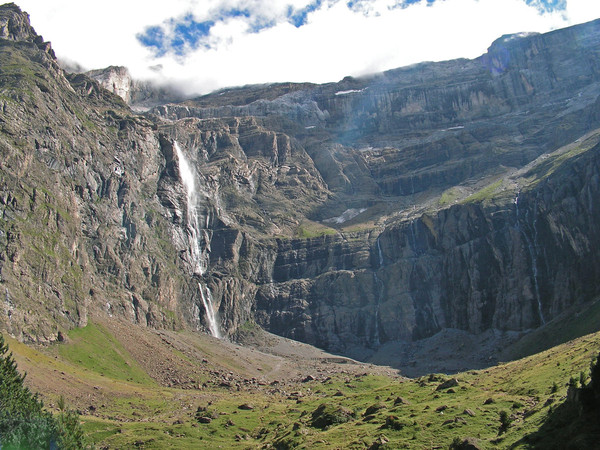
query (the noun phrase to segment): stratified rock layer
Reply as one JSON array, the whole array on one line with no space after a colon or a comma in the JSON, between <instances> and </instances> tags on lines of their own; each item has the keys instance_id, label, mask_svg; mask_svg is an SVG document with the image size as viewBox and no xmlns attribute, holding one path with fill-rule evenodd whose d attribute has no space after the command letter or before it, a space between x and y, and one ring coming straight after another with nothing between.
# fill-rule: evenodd
<instances>
[{"instance_id":1,"label":"stratified rock layer","mask_svg":"<svg viewBox=\"0 0 600 450\"><path fill-rule=\"evenodd\" d=\"M600 68L600 21L542 35L503 36L479 59L420 64L369 77L322 85L284 84L230 89L179 104L162 104L143 117L132 113L123 99L135 104L136 84L118 67L93 74L122 99L85 74L65 74L59 67L49 44L33 32L27 16L12 4L0 7L0 289L4 298L0 326L23 340L54 341L60 330L85 324L90 314L120 315L147 326L208 330L204 297L209 289L223 334L232 336L243 323L255 320L271 331L339 352L366 354L389 342L423 339L449 327L478 334L495 329L521 331L540 326L571 306L600 295L597 224L600 171ZM191 164L197 194L193 206L182 181L180 154ZM190 235L200 243L208 265L198 271ZM200 224L191 232L190 215Z\"/></svg>"}]
</instances>

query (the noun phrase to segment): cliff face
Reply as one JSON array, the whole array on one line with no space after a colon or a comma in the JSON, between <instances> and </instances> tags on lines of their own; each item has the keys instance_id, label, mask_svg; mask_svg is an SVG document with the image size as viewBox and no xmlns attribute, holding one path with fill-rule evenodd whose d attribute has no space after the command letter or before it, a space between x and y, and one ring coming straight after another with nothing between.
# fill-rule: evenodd
<instances>
[{"instance_id":1,"label":"cliff face","mask_svg":"<svg viewBox=\"0 0 600 450\"><path fill-rule=\"evenodd\" d=\"M600 84L596 61L600 50L600 21L543 35L501 37L480 59L421 64L369 77L324 85L286 84L232 89L179 104L162 104L144 116L134 114L115 92L134 104L136 96L128 74L117 68L92 74L99 82L83 74L65 74L57 64L50 46L34 33L26 16L13 5L0 7L0 173L0 285L5 301L0 326L23 340L56 340L62 330L85 324L89 314L119 315L152 327L187 327L232 336L245 321L255 320L270 331L344 353L356 348L376 349L390 341L424 339L447 327L478 333L496 329L522 331L540 326L572 305L600 295L596 198L599 194Z\"/></svg>"},{"instance_id":2,"label":"cliff face","mask_svg":"<svg viewBox=\"0 0 600 450\"><path fill-rule=\"evenodd\" d=\"M31 28L27 17L11 4L0 9L10 31L0 42L0 100L2 112L0 140L0 262L3 305L0 326L21 339L44 341L56 339L61 330L85 324L91 310L123 315L134 321L155 326L172 326L176 320L171 311L178 311L185 281L169 268L176 264L176 254L156 194L156 187L164 164L154 125L141 117L134 116L122 101L82 75L66 76L59 67L50 48Z\"/></svg>"},{"instance_id":3,"label":"cliff face","mask_svg":"<svg viewBox=\"0 0 600 450\"><path fill-rule=\"evenodd\" d=\"M599 21L542 35L506 36L494 42L486 54L476 59L421 64L359 79L347 78L338 83L322 85L274 85L275 98L255 98L267 89L263 87L227 90L178 105L163 105L154 111L164 118L251 116L271 117L276 127L302 140L328 185L353 195L364 192L366 179L385 196L403 196L428 190L433 187L444 188L495 170L501 165L521 166L543 153L573 141L590 129L590 112L597 98L600 76L597 65ZM349 160L354 166L349 174Z\"/></svg>"},{"instance_id":4,"label":"cliff face","mask_svg":"<svg viewBox=\"0 0 600 450\"><path fill-rule=\"evenodd\" d=\"M137 80L133 78L126 67L118 66L111 66L106 68L93 70L84 73L86 75L95 80L104 88L120 97L134 110L140 112L147 110L163 103L179 101L183 99L183 95L174 88L169 86L161 86L155 85L150 82Z\"/></svg>"},{"instance_id":5,"label":"cliff face","mask_svg":"<svg viewBox=\"0 0 600 450\"><path fill-rule=\"evenodd\" d=\"M595 200L598 193L599 146L597 133L588 150L559 167L550 176L535 180L536 184L521 191L517 183L523 183L535 173L533 168L522 178L509 179L487 202L466 202L390 226L375 238L367 233L289 242L280 244L273 271L275 283L260 287L257 296L257 316L270 330L341 352L358 346L376 348L386 341L422 339L446 328L457 328L477 334L490 329L523 331L541 326L572 305L598 296L598 258L595 251L600 235L595 224L599 218ZM547 164L555 164L559 156L552 156L543 160Z\"/></svg>"}]
</instances>

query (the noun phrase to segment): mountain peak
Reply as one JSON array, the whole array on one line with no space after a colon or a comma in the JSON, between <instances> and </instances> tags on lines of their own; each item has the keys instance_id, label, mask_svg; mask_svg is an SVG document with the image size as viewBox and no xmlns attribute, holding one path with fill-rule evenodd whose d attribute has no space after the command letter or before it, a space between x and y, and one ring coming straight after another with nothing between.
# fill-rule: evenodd
<instances>
[{"instance_id":1,"label":"mountain peak","mask_svg":"<svg viewBox=\"0 0 600 450\"><path fill-rule=\"evenodd\" d=\"M21 10L15 3L8 3L0 6L0 38L9 40L20 41L34 41L38 36L30 24L29 15Z\"/></svg>"},{"instance_id":2,"label":"mountain peak","mask_svg":"<svg viewBox=\"0 0 600 450\"><path fill-rule=\"evenodd\" d=\"M51 47L50 42L45 42L42 36L38 35L30 23L29 15L21 10L19 6L14 3L0 4L0 39L33 43L41 50L45 52L54 60L56 60L55 54Z\"/></svg>"}]
</instances>

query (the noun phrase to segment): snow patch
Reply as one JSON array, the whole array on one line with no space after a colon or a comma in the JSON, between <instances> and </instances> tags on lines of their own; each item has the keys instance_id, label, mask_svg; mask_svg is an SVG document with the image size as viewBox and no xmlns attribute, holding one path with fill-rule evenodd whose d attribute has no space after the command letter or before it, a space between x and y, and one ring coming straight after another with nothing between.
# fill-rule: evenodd
<instances>
[{"instance_id":1,"label":"snow patch","mask_svg":"<svg viewBox=\"0 0 600 450\"><path fill-rule=\"evenodd\" d=\"M335 217L323 220L323 222L328 223L342 224L352 219L367 210L364 208L358 209L352 208L346 210L341 216Z\"/></svg>"},{"instance_id":2,"label":"snow patch","mask_svg":"<svg viewBox=\"0 0 600 450\"><path fill-rule=\"evenodd\" d=\"M360 90L351 90L339 91L335 93L336 96L341 95L345 95L353 93L360 93L364 91L366 89L362 89Z\"/></svg>"}]
</instances>

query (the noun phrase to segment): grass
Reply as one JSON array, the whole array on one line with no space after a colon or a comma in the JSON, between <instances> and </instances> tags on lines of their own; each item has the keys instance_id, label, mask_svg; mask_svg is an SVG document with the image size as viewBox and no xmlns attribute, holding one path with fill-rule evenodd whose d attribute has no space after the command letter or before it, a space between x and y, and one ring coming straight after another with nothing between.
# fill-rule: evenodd
<instances>
[{"instance_id":1,"label":"grass","mask_svg":"<svg viewBox=\"0 0 600 450\"><path fill-rule=\"evenodd\" d=\"M458 385L450 389L437 390L441 383L452 377L441 374L433 374L415 379L392 378L364 373L356 375L345 371L330 373L328 378L279 387L267 385L260 389L240 389L222 387L209 381L203 389L172 388L161 386L147 375L115 337L99 324L90 324L86 328L70 331L68 342L50 350L39 351L10 340L11 348L31 371L32 361L47 372L59 372L86 386L97 386L104 396L96 402L97 411L81 416L88 439L97 447L162 449L223 448L260 448L268 445L277 448L364 448L370 446L383 435L388 442L387 448L447 448L453 440L469 436L478 438L481 448L526 448L524 437L534 435L564 400L569 379L588 369L591 360L600 350L600 333L588 335L526 358L486 369L455 374ZM219 364L226 370L237 371L235 358L219 353L216 341L207 339L196 344L210 361L220 355ZM314 419L320 408L335 417L330 423L316 425ZM512 421L505 433L499 435L501 411L505 411ZM199 406L203 415L211 418L210 423L200 423L195 416ZM190 332L184 332L181 338L192 339ZM249 409L239 408L245 404L251 405ZM246 325L251 332L253 324Z\"/></svg>"},{"instance_id":2,"label":"grass","mask_svg":"<svg viewBox=\"0 0 600 450\"><path fill-rule=\"evenodd\" d=\"M570 377L587 368L600 343L599 335L595 335L529 358L486 370L456 375L460 385L453 390L436 391L437 386L448 376L436 375L400 382L384 377L367 375L352 377L339 374L324 383L313 381L299 387L299 395L286 397L266 394L223 393L209 407L219 415L208 424L196 424L191 410L184 416L183 423L122 424L122 432L110 434L114 429L107 426L96 435L112 446L126 446L143 436L144 448L205 448L222 446L226 448L254 448L270 443L280 448L302 446L306 448L365 448L382 434L388 439L390 448L420 448L440 445L446 448L454 439L469 436L479 437L483 448L508 447L539 428L550 410L546 403L549 398L559 400L566 392L566 383ZM348 422L332 425L322 430L311 425L312 413L324 403L351 411L355 414ZM507 411L513 418L513 423L502 437L498 435L501 411ZM252 402L255 409L248 411L238 410L239 404ZM371 405L379 405L380 409L370 415L364 415ZM559 392L551 393L553 382L558 382ZM405 403L396 403L397 397L402 397ZM485 404L488 398L493 398L493 403ZM99 424L89 425L97 430Z\"/></svg>"},{"instance_id":3,"label":"grass","mask_svg":"<svg viewBox=\"0 0 600 450\"><path fill-rule=\"evenodd\" d=\"M101 325L91 323L84 327L74 329L69 332L69 342L59 347L58 351L61 357L70 362L88 370L112 379L131 382L146 385L155 385L154 381L146 374L132 357L114 337Z\"/></svg>"},{"instance_id":4,"label":"grass","mask_svg":"<svg viewBox=\"0 0 600 450\"><path fill-rule=\"evenodd\" d=\"M335 229L328 227L317 222L310 221L306 221L299 225L295 234L298 238L306 239L324 236L329 235L334 235L338 232Z\"/></svg>"},{"instance_id":5,"label":"grass","mask_svg":"<svg viewBox=\"0 0 600 450\"><path fill-rule=\"evenodd\" d=\"M525 174L525 178L529 179L532 187L533 186L542 180L549 177L568 161L586 152L594 147L598 141L598 135L596 133L576 144L572 144L561 149L548 157Z\"/></svg>"},{"instance_id":6,"label":"grass","mask_svg":"<svg viewBox=\"0 0 600 450\"><path fill-rule=\"evenodd\" d=\"M485 203L506 198L508 191L512 192L517 190L516 186L520 185L524 189L529 190L535 187L541 181L550 177L569 162L597 146L600 139L600 130L595 130L574 143L564 146L552 153L543 155L529 165L527 171L516 177L512 175L498 179L460 201L460 203ZM447 207L454 203L460 196L459 187L453 187L443 192L438 202L438 207Z\"/></svg>"},{"instance_id":7,"label":"grass","mask_svg":"<svg viewBox=\"0 0 600 450\"><path fill-rule=\"evenodd\" d=\"M494 198L503 184L503 180L501 179L487 186L467 197L463 202L466 203L479 203Z\"/></svg>"},{"instance_id":8,"label":"grass","mask_svg":"<svg viewBox=\"0 0 600 450\"><path fill-rule=\"evenodd\" d=\"M461 196L461 190L457 187L451 187L443 192L438 201L438 207L444 207L449 206L455 203Z\"/></svg>"}]
</instances>

